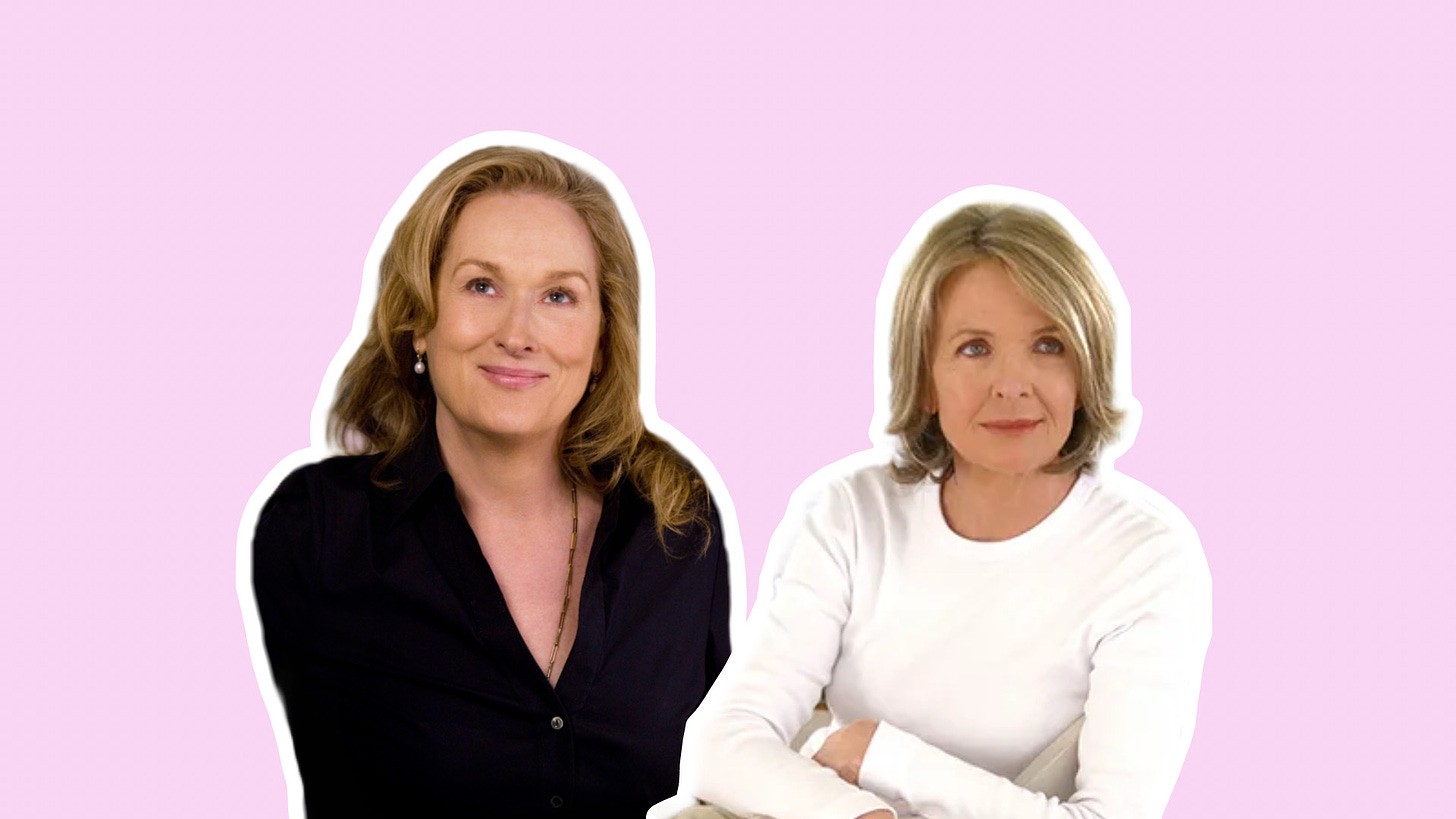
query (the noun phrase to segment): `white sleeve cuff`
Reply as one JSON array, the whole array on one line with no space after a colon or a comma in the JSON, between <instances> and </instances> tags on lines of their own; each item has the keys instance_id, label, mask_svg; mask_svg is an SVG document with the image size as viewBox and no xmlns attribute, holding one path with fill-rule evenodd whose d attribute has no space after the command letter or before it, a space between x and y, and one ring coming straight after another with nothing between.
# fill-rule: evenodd
<instances>
[{"instance_id":1,"label":"white sleeve cuff","mask_svg":"<svg viewBox=\"0 0 1456 819\"><path fill-rule=\"evenodd\" d=\"M687 794L680 793L651 806L646 815L646 819L671 819L700 804L698 800Z\"/></svg>"},{"instance_id":2,"label":"white sleeve cuff","mask_svg":"<svg viewBox=\"0 0 1456 819\"><path fill-rule=\"evenodd\" d=\"M905 804L905 798L902 788L907 779L914 748L915 738L887 722L880 721L865 752L860 769L859 780L860 787L871 792L892 803Z\"/></svg>"}]
</instances>

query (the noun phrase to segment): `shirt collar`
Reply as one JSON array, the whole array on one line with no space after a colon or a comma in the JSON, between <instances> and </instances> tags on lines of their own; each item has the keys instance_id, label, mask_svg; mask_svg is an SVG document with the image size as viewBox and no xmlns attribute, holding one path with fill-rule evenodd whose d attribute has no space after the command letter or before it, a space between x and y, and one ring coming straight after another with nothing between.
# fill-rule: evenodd
<instances>
[{"instance_id":1,"label":"shirt collar","mask_svg":"<svg viewBox=\"0 0 1456 819\"><path fill-rule=\"evenodd\" d=\"M393 526L415 505L420 501L434 484L442 480L447 483L453 499L453 481L446 470L440 455L434 416L432 412L415 440L385 470L384 479L397 482L391 489L383 490L381 505L386 525ZM602 514L597 527L610 532L615 526L624 489L631 489L631 480L624 478L604 497Z\"/></svg>"},{"instance_id":2,"label":"shirt collar","mask_svg":"<svg viewBox=\"0 0 1456 819\"><path fill-rule=\"evenodd\" d=\"M420 500L434 483L449 476L440 457L434 417L431 413L414 441L386 468L384 478L396 482L394 487L384 492L383 507L386 523L393 525Z\"/></svg>"}]
</instances>

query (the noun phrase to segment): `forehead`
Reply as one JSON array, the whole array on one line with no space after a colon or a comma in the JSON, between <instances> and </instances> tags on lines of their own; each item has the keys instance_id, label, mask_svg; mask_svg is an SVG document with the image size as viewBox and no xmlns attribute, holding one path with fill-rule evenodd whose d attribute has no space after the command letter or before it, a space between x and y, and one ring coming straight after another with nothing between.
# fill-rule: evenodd
<instances>
[{"instance_id":1,"label":"forehead","mask_svg":"<svg viewBox=\"0 0 1456 819\"><path fill-rule=\"evenodd\" d=\"M478 196L464 206L451 232L443 254L444 270L448 271L461 261L469 259L494 265L508 273L549 273L565 271L581 272L595 282L598 274L595 243L585 222L573 207L557 198L535 193L498 193Z\"/></svg>"},{"instance_id":2,"label":"forehead","mask_svg":"<svg viewBox=\"0 0 1456 819\"><path fill-rule=\"evenodd\" d=\"M1017 330L1037 330L1057 323L1018 287L1003 264L995 259L977 262L957 268L940 285L937 302L937 325L943 332L953 332L966 328L1008 333Z\"/></svg>"}]
</instances>

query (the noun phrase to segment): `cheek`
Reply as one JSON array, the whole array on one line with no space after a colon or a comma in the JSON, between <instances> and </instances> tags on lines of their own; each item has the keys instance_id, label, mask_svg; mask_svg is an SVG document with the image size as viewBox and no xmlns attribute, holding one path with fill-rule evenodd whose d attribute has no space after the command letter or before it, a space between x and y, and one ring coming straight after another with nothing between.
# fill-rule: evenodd
<instances>
[{"instance_id":1,"label":"cheek","mask_svg":"<svg viewBox=\"0 0 1456 819\"><path fill-rule=\"evenodd\" d=\"M470 311L452 300L444 300L440 305L435 327L426 336L426 342L431 352L443 355L467 349L486 333L484 326L484 316L478 311Z\"/></svg>"},{"instance_id":2,"label":"cheek","mask_svg":"<svg viewBox=\"0 0 1456 819\"><path fill-rule=\"evenodd\" d=\"M1064 371L1057 372L1045 385L1043 394L1047 397L1048 410L1061 418L1068 424L1076 408L1078 397L1077 381L1075 373L1069 368Z\"/></svg>"},{"instance_id":3,"label":"cheek","mask_svg":"<svg viewBox=\"0 0 1456 819\"><path fill-rule=\"evenodd\" d=\"M599 322L592 320L587 316L580 320L564 321L553 327L551 348L556 358L562 365L588 367L595 361L600 345L600 333Z\"/></svg>"},{"instance_id":4,"label":"cheek","mask_svg":"<svg viewBox=\"0 0 1456 819\"><path fill-rule=\"evenodd\" d=\"M972 373L941 370L933 373L932 389L938 413L944 418L963 418L974 417L978 411L986 390L985 385L979 383Z\"/></svg>"},{"instance_id":5,"label":"cheek","mask_svg":"<svg viewBox=\"0 0 1456 819\"><path fill-rule=\"evenodd\" d=\"M602 344L599 328L595 326L589 326L577 335L575 345L580 360L589 364L595 361Z\"/></svg>"}]
</instances>

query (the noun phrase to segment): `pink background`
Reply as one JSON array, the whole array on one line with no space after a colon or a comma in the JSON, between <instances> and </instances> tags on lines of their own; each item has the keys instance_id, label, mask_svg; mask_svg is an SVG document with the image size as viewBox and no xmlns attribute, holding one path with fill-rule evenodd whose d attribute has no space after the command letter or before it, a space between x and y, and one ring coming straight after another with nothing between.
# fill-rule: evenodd
<instances>
[{"instance_id":1,"label":"pink background","mask_svg":"<svg viewBox=\"0 0 1456 819\"><path fill-rule=\"evenodd\" d=\"M1137 443L1118 466L1178 503L1200 531L1215 581L1215 625L1196 737L1167 817L1412 816L1443 810L1452 730L1453 539L1437 514L1450 507L1452 234L1453 12L1227 4L1194 13L1144 5L1093 9L930 3L895 11L791 10L774 3L631 11L612 4L438 5L428 12L351 5L334 11L255 3L231 12L149 2L124 11L70 4L9 8L0 36L5 311L11 326L0 564L0 813L9 816L284 817L284 775L248 656L234 583L235 535L247 497L281 456L308 445L309 412L325 368L349 330L365 255L385 212L428 159L464 136L497 128L538 132L589 152L614 170L630 192L651 240L658 273L658 410L712 458L736 500L751 578L792 489L816 468L869 444L873 300L888 259L915 219L947 193L991 182L1043 192L1071 208L1111 259L1134 311L1133 387L1146 412Z\"/></svg>"}]
</instances>

